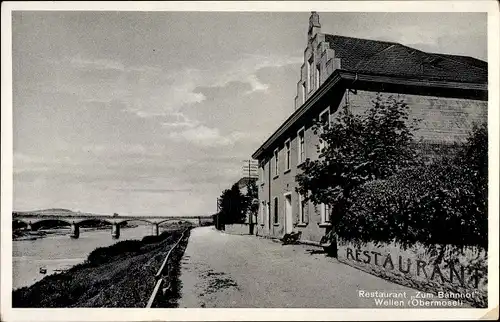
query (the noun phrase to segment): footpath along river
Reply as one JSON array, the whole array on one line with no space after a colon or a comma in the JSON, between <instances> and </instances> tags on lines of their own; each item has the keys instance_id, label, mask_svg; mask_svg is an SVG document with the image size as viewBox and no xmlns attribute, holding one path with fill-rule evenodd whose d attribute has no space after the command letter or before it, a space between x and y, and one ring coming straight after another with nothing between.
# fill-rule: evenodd
<instances>
[{"instance_id":1,"label":"footpath along river","mask_svg":"<svg viewBox=\"0 0 500 322\"><path fill-rule=\"evenodd\" d=\"M79 239L73 239L69 237L69 231L63 235L49 235L46 237L34 240L17 240L13 241L13 274L12 285L13 289L31 285L46 276L55 272L60 269L67 269L85 260L90 252L99 247L106 247L123 240L140 239L151 234L151 227L148 225L140 225L133 228L122 228L120 239L116 240L111 238L111 228L103 230L93 230L87 231L81 228ZM39 270L41 266L47 270L47 274L41 274Z\"/></svg>"}]
</instances>

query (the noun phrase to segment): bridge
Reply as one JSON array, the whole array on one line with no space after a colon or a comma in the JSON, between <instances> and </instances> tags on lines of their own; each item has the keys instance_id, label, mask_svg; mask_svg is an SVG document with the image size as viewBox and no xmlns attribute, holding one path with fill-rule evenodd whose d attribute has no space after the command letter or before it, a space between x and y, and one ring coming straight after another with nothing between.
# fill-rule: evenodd
<instances>
[{"instance_id":1,"label":"bridge","mask_svg":"<svg viewBox=\"0 0 500 322\"><path fill-rule=\"evenodd\" d=\"M36 230L37 224L46 221L59 221L71 225L70 238L79 238L80 232L80 225L85 222L97 221L105 222L111 224L111 232L112 238L117 239L120 237L120 225L125 222L132 221L140 221L148 223L152 226L152 235L159 236L159 225L171 221L188 221L200 226L206 223L213 223L212 216L131 216L109 215L100 215L88 213L66 212L46 214L30 212L23 213L13 213L12 220L26 224L28 230Z\"/></svg>"}]
</instances>

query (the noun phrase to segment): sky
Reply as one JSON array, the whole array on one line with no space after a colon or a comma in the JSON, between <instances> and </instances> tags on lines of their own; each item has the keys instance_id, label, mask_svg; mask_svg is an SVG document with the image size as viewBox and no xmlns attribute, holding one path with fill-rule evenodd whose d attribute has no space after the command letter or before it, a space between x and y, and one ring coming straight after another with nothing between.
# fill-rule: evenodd
<instances>
[{"instance_id":1,"label":"sky","mask_svg":"<svg viewBox=\"0 0 500 322\"><path fill-rule=\"evenodd\" d=\"M216 198L242 176L242 161L251 158L252 154L294 110L294 100L303 52L306 46L309 12L284 13L215 12L42 12L13 12L12 18L14 211L60 208L101 214L187 216L208 215L216 212ZM465 55L487 61L486 14L476 13L319 13L323 32L338 35L393 41L425 51Z\"/></svg>"}]
</instances>

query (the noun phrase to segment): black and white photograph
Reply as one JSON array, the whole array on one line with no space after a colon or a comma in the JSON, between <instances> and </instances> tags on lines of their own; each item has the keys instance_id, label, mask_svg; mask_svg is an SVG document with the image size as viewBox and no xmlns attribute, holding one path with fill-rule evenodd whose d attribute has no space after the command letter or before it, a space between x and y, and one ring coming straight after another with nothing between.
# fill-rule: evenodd
<instances>
[{"instance_id":1,"label":"black and white photograph","mask_svg":"<svg viewBox=\"0 0 500 322\"><path fill-rule=\"evenodd\" d=\"M408 9L403 2L256 2L89 3L2 3L2 321L163 320L290 320L483 318L498 320L498 3L487 1L414 2ZM106 316L80 308L129 308L135 311L107 311Z\"/></svg>"}]
</instances>

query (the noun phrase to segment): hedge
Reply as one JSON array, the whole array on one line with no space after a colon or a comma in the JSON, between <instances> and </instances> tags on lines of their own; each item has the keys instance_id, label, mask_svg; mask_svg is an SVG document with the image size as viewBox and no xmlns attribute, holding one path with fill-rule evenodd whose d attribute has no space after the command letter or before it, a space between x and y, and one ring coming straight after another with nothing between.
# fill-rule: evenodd
<instances>
[{"instance_id":1,"label":"hedge","mask_svg":"<svg viewBox=\"0 0 500 322\"><path fill-rule=\"evenodd\" d=\"M406 247L419 243L429 246L438 244L445 245L453 245L459 248L475 246L487 249L488 240L487 233L487 195L483 180L478 180L475 172L471 171L464 163L445 161L403 171L385 180L378 180L367 183L357 189L352 196L350 208L338 224L337 233L340 237L357 242L396 242Z\"/></svg>"}]
</instances>

